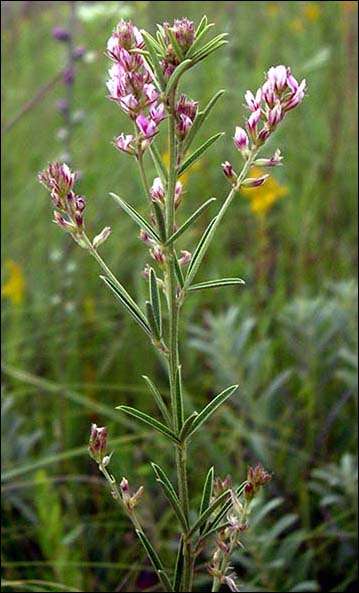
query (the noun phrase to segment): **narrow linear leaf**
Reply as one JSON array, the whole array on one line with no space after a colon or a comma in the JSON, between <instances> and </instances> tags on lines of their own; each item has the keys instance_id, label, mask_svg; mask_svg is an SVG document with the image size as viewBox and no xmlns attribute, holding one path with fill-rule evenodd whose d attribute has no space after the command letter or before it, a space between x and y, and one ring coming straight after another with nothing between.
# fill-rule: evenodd
<instances>
[{"instance_id":1,"label":"narrow linear leaf","mask_svg":"<svg viewBox=\"0 0 359 593\"><path fill-rule=\"evenodd\" d=\"M183 61L175 68L168 81L166 88L166 94L168 97L171 92L177 85L180 79L184 72L190 68L192 64L192 60L188 59L187 59Z\"/></svg>"},{"instance_id":2,"label":"narrow linear leaf","mask_svg":"<svg viewBox=\"0 0 359 593\"><path fill-rule=\"evenodd\" d=\"M201 501L200 508L200 517L209 506L213 491L214 475L214 467L212 466L208 471L204 485ZM200 529L200 534L204 530L205 524Z\"/></svg>"},{"instance_id":3,"label":"narrow linear leaf","mask_svg":"<svg viewBox=\"0 0 359 593\"><path fill-rule=\"evenodd\" d=\"M181 266L180 266L177 255L178 254L174 253L174 264L177 280L181 289L184 287L185 282Z\"/></svg>"},{"instance_id":4,"label":"narrow linear leaf","mask_svg":"<svg viewBox=\"0 0 359 593\"><path fill-rule=\"evenodd\" d=\"M145 57L148 57L150 55L148 51L141 49L137 48L133 48L133 49L128 50L130 54L139 54Z\"/></svg>"},{"instance_id":5,"label":"narrow linear leaf","mask_svg":"<svg viewBox=\"0 0 359 593\"><path fill-rule=\"evenodd\" d=\"M186 419L183 425L179 435L179 440L183 443L186 439L194 422L198 415L199 414L195 411Z\"/></svg>"},{"instance_id":6,"label":"narrow linear leaf","mask_svg":"<svg viewBox=\"0 0 359 593\"><path fill-rule=\"evenodd\" d=\"M205 36L208 32L214 25L215 24L211 23L203 26L202 27L198 34L196 33L194 42L187 52L186 57L188 57L193 58L195 55L197 51L199 51L201 45Z\"/></svg>"},{"instance_id":7,"label":"narrow linear leaf","mask_svg":"<svg viewBox=\"0 0 359 593\"><path fill-rule=\"evenodd\" d=\"M150 268L149 280L150 294L150 299L158 331L160 337L162 337L162 323L161 302L156 273L154 269Z\"/></svg>"},{"instance_id":8,"label":"narrow linear leaf","mask_svg":"<svg viewBox=\"0 0 359 593\"><path fill-rule=\"evenodd\" d=\"M179 177L190 167L205 154L210 147L220 138L225 134L221 132L216 134L210 138L205 142L189 156L183 164L182 164L177 172Z\"/></svg>"},{"instance_id":9,"label":"narrow linear leaf","mask_svg":"<svg viewBox=\"0 0 359 593\"><path fill-rule=\"evenodd\" d=\"M183 570L183 559L184 561L183 552L183 539L182 536L179 544L176 561L174 573L173 578L173 588L175 592L179 592L180 590L182 580Z\"/></svg>"},{"instance_id":10,"label":"narrow linear leaf","mask_svg":"<svg viewBox=\"0 0 359 593\"><path fill-rule=\"evenodd\" d=\"M164 77L160 63L160 59L157 52L162 53L161 47L153 37L148 33L142 30L141 33L143 37L151 57L151 64L153 68L160 87L160 90L165 91L166 86L166 82Z\"/></svg>"},{"instance_id":11,"label":"narrow linear leaf","mask_svg":"<svg viewBox=\"0 0 359 593\"><path fill-rule=\"evenodd\" d=\"M173 592L174 590L172 586L172 584L168 576L163 570L159 570L158 573L160 579L165 592Z\"/></svg>"},{"instance_id":12,"label":"narrow linear leaf","mask_svg":"<svg viewBox=\"0 0 359 593\"><path fill-rule=\"evenodd\" d=\"M183 149L185 153L186 153L193 141L199 131L217 102L223 95L226 92L223 90L219 90L212 98L204 109L204 110L198 113L184 141L183 145Z\"/></svg>"},{"instance_id":13,"label":"narrow linear leaf","mask_svg":"<svg viewBox=\"0 0 359 593\"><path fill-rule=\"evenodd\" d=\"M195 31L195 38L197 39L198 36L202 33L203 29L207 26L208 22L208 18L207 15L204 15L201 20Z\"/></svg>"},{"instance_id":14,"label":"narrow linear leaf","mask_svg":"<svg viewBox=\"0 0 359 593\"><path fill-rule=\"evenodd\" d=\"M181 226L166 242L166 245L169 245L173 243L201 216L217 198L210 198L197 209Z\"/></svg>"},{"instance_id":15,"label":"narrow linear leaf","mask_svg":"<svg viewBox=\"0 0 359 593\"><path fill-rule=\"evenodd\" d=\"M176 55L176 56L180 62L184 59L184 54L180 45L178 42L174 32L172 28L169 27L167 30L168 37L170 38L170 41L173 49Z\"/></svg>"},{"instance_id":16,"label":"narrow linear leaf","mask_svg":"<svg viewBox=\"0 0 359 593\"><path fill-rule=\"evenodd\" d=\"M204 45L196 52L191 55L191 58L196 62L202 59L208 55L208 52L211 52L221 47L221 44L226 43L225 38L229 35L226 33L222 33L213 38L209 42Z\"/></svg>"},{"instance_id":17,"label":"narrow linear leaf","mask_svg":"<svg viewBox=\"0 0 359 593\"><path fill-rule=\"evenodd\" d=\"M149 147L149 150L156 169L158 175L161 179L164 188L166 187L168 178L167 170L164 164L155 142L152 142Z\"/></svg>"},{"instance_id":18,"label":"narrow linear leaf","mask_svg":"<svg viewBox=\"0 0 359 593\"><path fill-rule=\"evenodd\" d=\"M150 301L146 301L145 305L146 307L146 311L148 323L151 330L151 334L155 337L157 341L160 341L161 339L158 328L153 309L152 305Z\"/></svg>"},{"instance_id":19,"label":"narrow linear leaf","mask_svg":"<svg viewBox=\"0 0 359 593\"><path fill-rule=\"evenodd\" d=\"M100 277L111 290L124 307L129 313L132 317L145 332L151 338L151 329L147 321L145 316L141 310L124 289L123 288L124 292L120 291L118 287L108 277L100 275Z\"/></svg>"},{"instance_id":20,"label":"narrow linear leaf","mask_svg":"<svg viewBox=\"0 0 359 593\"><path fill-rule=\"evenodd\" d=\"M142 376L148 386L160 411L168 426L171 427L172 425L172 421L169 414L167 407L159 391L152 381L146 376Z\"/></svg>"},{"instance_id":21,"label":"narrow linear leaf","mask_svg":"<svg viewBox=\"0 0 359 593\"><path fill-rule=\"evenodd\" d=\"M162 209L158 201L153 201L153 206L155 214L157 224L159 232L160 241L165 244L167 235L166 234L166 229L165 222Z\"/></svg>"},{"instance_id":22,"label":"narrow linear leaf","mask_svg":"<svg viewBox=\"0 0 359 593\"><path fill-rule=\"evenodd\" d=\"M146 552L148 557L162 584L165 592L168 591L173 591L172 586L168 577L165 571L162 563L157 553L153 547L151 543L143 531L137 529L136 533L140 540Z\"/></svg>"},{"instance_id":23,"label":"narrow linear leaf","mask_svg":"<svg viewBox=\"0 0 359 593\"><path fill-rule=\"evenodd\" d=\"M139 227L144 229L148 233L150 237L159 242L160 238L156 231L152 228L148 222L129 204L123 199L110 191L110 195L120 206L136 223Z\"/></svg>"},{"instance_id":24,"label":"narrow linear leaf","mask_svg":"<svg viewBox=\"0 0 359 593\"><path fill-rule=\"evenodd\" d=\"M156 33L156 39L159 45L164 53L167 51L166 45L164 41L163 35L159 29Z\"/></svg>"},{"instance_id":25,"label":"narrow linear leaf","mask_svg":"<svg viewBox=\"0 0 359 593\"><path fill-rule=\"evenodd\" d=\"M211 288L216 288L225 286L236 285L244 285L245 281L240 278L222 278L224 279L211 280L192 285L188 289L188 291L194 291L203 290Z\"/></svg>"},{"instance_id":26,"label":"narrow linear leaf","mask_svg":"<svg viewBox=\"0 0 359 593\"><path fill-rule=\"evenodd\" d=\"M177 444L179 442L176 436L170 429L160 422L143 412L131 407L121 405L115 408L137 419L150 426Z\"/></svg>"},{"instance_id":27,"label":"narrow linear leaf","mask_svg":"<svg viewBox=\"0 0 359 593\"><path fill-rule=\"evenodd\" d=\"M224 40L219 42L214 46L210 49L203 53L201 51L201 55L196 56L196 58L192 58L193 60L196 64L201 61L207 58L208 56L222 47L228 44L228 41Z\"/></svg>"},{"instance_id":28,"label":"narrow linear leaf","mask_svg":"<svg viewBox=\"0 0 359 593\"><path fill-rule=\"evenodd\" d=\"M230 510L232 505L232 501L230 499L223 507L212 522L210 524L207 529L205 529L204 535L207 536L211 532L218 529L219 524L223 521L227 514ZM247 482L248 481L244 481L236 490L236 494L238 498L242 495L246 486Z\"/></svg>"},{"instance_id":29,"label":"narrow linear leaf","mask_svg":"<svg viewBox=\"0 0 359 593\"><path fill-rule=\"evenodd\" d=\"M191 436L203 423L207 421L214 412L238 389L238 385L234 385L229 387L224 390L219 394L199 413L192 426L189 436Z\"/></svg>"},{"instance_id":30,"label":"narrow linear leaf","mask_svg":"<svg viewBox=\"0 0 359 593\"><path fill-rule=\"evenodd\" d=\"M156 476L156 482L160 483L168 500L171 505L181 524L184 530L187 531L188 529L188 524L181 508L177 494L173 486L163 470L156 464L152 463L152 466Z\"/></svg>"},{"instance_id":31,"label":"narrow linear leaf","mask_svg":"<svg viewBox=\"0 0 359 593\"><path fill-rule=\"evenodd\" d=\"M216 509L226 502L230 493L230 490L227 490L220 495L220 496L215 499L213 503L209 506L197 520L192 527L188 533L188 537L190 537L204 524L205 524L210 517Z\"/></svg>"},{"instance_id":32,"label":"narrow linear leaf","mask_svg":"<svg viewBox=\"0 0 359 593\"><path fill-rule=\"evenodd\" d=\"M183 400L182 385L181 366L178 366L176 371L175 382L176 406L176 421L177 419L176 425L177 431L181 431L183 424Z\"/></svg>"},{"instance_id":33,"label":"narrow linear leaf","mask_svg":"<svg viewBox=\"0 0 359 593\"><path fill-rule=\"evenodd\" d=\"M205 254L207 250L207 247L212 236L212 229L216 226L217 217L214 217L205 230L197 246L187 271L185 283L185 288L187 289L196 273Z\"/></svg>"}]
</instances>

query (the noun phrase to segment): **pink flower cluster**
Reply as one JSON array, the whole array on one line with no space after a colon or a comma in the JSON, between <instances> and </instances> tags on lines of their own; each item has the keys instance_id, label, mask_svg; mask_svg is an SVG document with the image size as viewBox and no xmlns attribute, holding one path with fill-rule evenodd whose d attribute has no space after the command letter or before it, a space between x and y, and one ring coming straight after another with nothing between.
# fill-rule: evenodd
<instances>
[{"instance_id":1,"label":"pink flower cluster","mask_svg":"<svg viewBox=\"0 0 359 593\"><path fill-rule=\"evenodd\" d=\"M246 123L246 130L237 126L234 138L235 144L240 151L244 151L248 149L251 140L252 148L257 148L263 145L265 142L283 120L288 112L298 106L302 101L305 95L306 82L304 78L299 84L291 73L291 68L280 65L275 67L271 67L266 75L266 79L262 87L258 89L255 95L249 90L245 93L245 100L250 113ZM272 163L273 166L278 163ZM262 122L262 126L258 125Z\"/></svg>"},{"instance_id":2,"label":"pink flower cluster","mask_svg":"<svg viewBox=\"0 0 359 593\"><path fill-rule=\"evenodd\" d=\"M151 74L141 54L135 52L145 46L140 32L132 23L121 20L108 41L107 46L107 54L114 62L109 71L109 79L107 83L110 99L116 101L123 110L130 118L136 122L139 133L147 145L158 132L158 125L165 117L164 105L159 102L159 93L153 82ZM135 153L134 136L122 134L115 139L115 145L119 150L129 153Z\"/></svg>"},{"instance_id":3,"label":"pink flower cluster","mask_svg":"<svg viewBox=\"0 0 359 593\"><path fill-rule=\"evenodd\" d=\"M175 111L177 120L176 130L177 136L181 142L185 138L188 132L192 126L196 117L198 109L198 102L192 100L187 98L186 95L182 94L178 102L177 102Z\"/></svg>"},{"instance_id":4,"label":"pink flower cluster","mask_svg":"<svg viewBox=\"0 0 359 593\"><path fill-rule=\"evenodd\" d=\"M163 23L164 38L163 40L167 48L166 55L162 63L162 67L165 78L169 78L175 69L179 65L180 61L173 47L169 33L170 28L184 56L195 40L195 32L194 23L185 17L181 19L175 19L171 28L168 22Z\"/></svg>"},{"instance_id":5,"label":"pink flower cluster","mask_svg":"<svg viewBox=\"0 0 359 593\"><path fill-rule=\"evenodd\" d=\"M57 209L54 212L54 222L64 229L72 233L81 233L83 229L83 212L86 206L86 202L84 196L74 194L73 189L77 175L71 171L67 164L63 163L54 162L49 164L47 168L38 174L38 179L51 193L51 198ZM63 214L67 215L66 219Z\"/></svg>"}]
</instances>

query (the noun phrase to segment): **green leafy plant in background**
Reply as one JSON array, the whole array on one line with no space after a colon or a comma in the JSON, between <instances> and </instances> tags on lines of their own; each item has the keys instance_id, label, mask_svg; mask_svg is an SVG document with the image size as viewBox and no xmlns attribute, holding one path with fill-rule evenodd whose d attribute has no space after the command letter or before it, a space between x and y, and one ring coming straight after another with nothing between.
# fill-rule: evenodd
<instances>
[{"instance_id":1,"label":"green leafy plant in background","mask_svg":"<svg viewBox=\"0 0 359 593\"><path fill-rule=\"evenodd\" d=\"M230 191L202 234L193 252L178 247L186 232L214 203L211 198L196 208L186 221L179 221L177 215L184 194L180 178L223 136L220 131L196 147L195 140L223 91L217 92L206 107L200 111L197 102L178 92L185 73L226 44L225 34L220 34L207 41L212 26L204 16L197 28L185 17L159 26L155 36L139 30L129 22L121 20L107 43L107 54L113 62L108 83L109 97L128 115L132 128L130 133L123 133L114 139L114 147L137 161L148 207L148 218L144 217L124 198L112 193L113 199L140 229L140 237L149 250L154 265L147 265L144 272L150 290L143 310L99 255L99 248L109 237L111 230L108 226L91 240L86 233L84 221L85 197L74 192L76 176L67 165L54 162L39 174L39 180L50 192L55 209L54 222L95 258L103 272L101 279L150 340L167 373L170 395L168 402L149 376L143 378L161 414L161 420L133 407L120 405L118 410L161 435L175 450L177 485L171 482L166 471L156 463L151 463L155 478L179 523L179 541L174 567L170 570L159 556L143 527L136 509L143 495L143 486L134 493L125 477L118 482L108 469L112 454L107 451L108 428L92 425L89 448L90 454L109 483L112 495L132 522L138 537L165 591L192 591L195 564L210 536L215 536L215 551L207 569L213 580L212 591L218 591L222 584L234 591L238 590L229 562L248 526L248 518L253 501L270 476L260 464L249 468L246 479L240 486L234 486L229 475L223 480L215 476L213 466L207 471L199 510L191 508L192 497L188 477L188 445L196 433L238 389L237 383L225 388L199 411L188 412L185 406L179 334L182 307L193 292L225 288L245 284L239 277L213 279L197 282L196 278L217 230L240 189L258 187L265 183L269 175L251 176L252 166L267 169L281 165L282 157L278 148L271 157L260 157L259 153L289 112L302 102L305 92L305 79L299 84L287 67L280 65L269 69L263 84L254 94L247 90L245 97L248 113L243 127L236 127L233 141L243 161L239 174L228 160L222 164L223 173L230 185ZM163 161L157 139L165 122L167 123L167 141L168 165ZM150 183L147 172L148 157L159 175Z\"/></svg>"}]
</instances>

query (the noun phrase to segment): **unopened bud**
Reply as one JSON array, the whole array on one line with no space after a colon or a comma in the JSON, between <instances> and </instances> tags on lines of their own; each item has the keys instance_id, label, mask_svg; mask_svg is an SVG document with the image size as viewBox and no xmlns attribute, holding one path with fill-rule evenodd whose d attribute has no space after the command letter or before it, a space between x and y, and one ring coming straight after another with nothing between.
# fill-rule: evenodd
<instances>
[{"instance_id":1,"label":"unopened bud","mask_svg":"<svg viewBox=\"0 0 359 593\"><path fill-rule=\"evenodd\" d=\"M191 261L192 257L191 253L189 251L181 250L181 256L178 260L178 263L182 266L186 265Z\"/></svg>"},{"instance_id":2,"label":"unopened bud","mask_svg":"<svg viewBox=\"0 0 359 593\"><path fill-rule=\"evenodd\" d=\"M226 178L233 182L236 182L237 178L236 172L235 174L232 164L228 161L226 161L221 165L222 167L222 171Z\"/></svg>"},{"instance_id":3,"label":"unopened bud","mask_svg":"<svg viewBox=\"0 0 359 593\"><path fill-rule=\"evenodd\" d=\"M106 226L99 234L95 236L92 243L94 248L97 249L100 245L106 241L109 236L111 232L111 227Z\"/></svg>"},{"instance_id":4,"label":"unopened bud","mask_svg":"<svg viewBox=\"0 0 359 593\"><path fill-rule=\"evenodd\" d=\"M108 427L99 427L95 424L92 424L89 445L88 450L91 457L99 464L103 463L104 458L108 457L106 455L108 432ZM108 458L107 463L110 462Z\"/></svg>"},{"instance_id":5,"label":"unopened bud","mask_svg":"<svg viewBox=\"0 0 359 593\"><path fill-rule=\"evenodd\" d=\"M248 178L244 180L241 184L242 187L250 188L253 187L257 187L263 185L266 181L269 176L268 174L267 174L257 178Z\"/></svg>"}]
</instances>

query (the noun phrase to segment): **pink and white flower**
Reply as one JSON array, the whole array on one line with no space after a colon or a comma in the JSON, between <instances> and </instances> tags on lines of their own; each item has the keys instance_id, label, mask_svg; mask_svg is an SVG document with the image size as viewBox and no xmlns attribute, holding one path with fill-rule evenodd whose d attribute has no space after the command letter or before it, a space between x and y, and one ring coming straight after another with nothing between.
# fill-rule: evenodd
<instances>
[{"instance_id":1,"label":"pink and white flower","mask_svg":"<svg viewBox=\"0 0 359 593\"><path fill-rule=\"evenodd\" d=\"M238 126L237 126L235 130L235 134L233 139L236 146L240 151L248 149L249 144L249 140L248 136L246 132L242 127Z\"/></svg>"}]
</instances>

